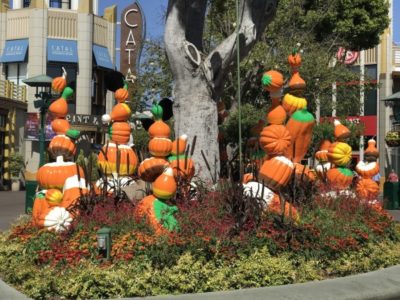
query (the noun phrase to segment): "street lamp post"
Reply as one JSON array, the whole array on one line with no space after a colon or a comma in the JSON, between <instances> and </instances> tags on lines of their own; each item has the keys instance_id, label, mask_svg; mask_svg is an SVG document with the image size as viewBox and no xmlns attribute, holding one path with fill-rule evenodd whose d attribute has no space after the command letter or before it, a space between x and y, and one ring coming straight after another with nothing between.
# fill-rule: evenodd
<instances>
[{"instance_id":1,"label":"street lamp post","mask_svg":"<svg viewBox=\"0 0 400 300\"><path fill-rule=\"evenodd\" d=\"M35 100L33 101L35 109L39 109L40 113L39 144L39 152L40 156L39 167L44 166L45 158L45 124L46 116L50 101L52 96L51 91L52 78L46 75L40 75L23 80L25 84L31 87L36 87ZM25 186L26 186L25 209L25 213L32 209L36 191L37 183L36 181L26 181Z\"/></svg>"}]
</instances>

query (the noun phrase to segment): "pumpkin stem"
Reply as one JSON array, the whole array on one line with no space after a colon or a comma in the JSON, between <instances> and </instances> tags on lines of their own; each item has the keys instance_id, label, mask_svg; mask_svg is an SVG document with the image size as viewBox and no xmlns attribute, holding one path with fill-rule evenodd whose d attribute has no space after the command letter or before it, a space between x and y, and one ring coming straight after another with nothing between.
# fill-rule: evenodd
<instances>
[{"instance_id":1,"label":"pumpkin stem","mask_svg":"<svg viewBox=\"0 0 400 300\"><path fill-rule=\"evenodd\" d=\"M66 136L72 139L76 139L79 138L80 134L80 131L75 129L70 129L66 132Z\"/></svg>"},{"instance_id":2,"label":"pumpkin stem","mask_svg":"<svg viewBox=\"0 0 400 300\"><path fill-rule=\"evenodd\" d=\"M65 80L67 76L67 72L63 66L62 68L62 72L63 72L62 76Z\"/></svg>"},{"instance_id":3,"label":"pumpkin stem","mask_svg":"<svg viewBox=\"0 0 400 300\"><path fill-rule=\"evenodd\" d=\"M264 74L262 78L262 82L263 86L268 86L270 85L272 81L272 77L268 74Z\"/></svg>"},{"instance_id":4,"label":"pumpkin stem","mask_svg":"<svg viewBox=\"0 0 400 300\"><path fill-rule=\"evenodd\" d=\"M292 55L295 56L298 52L298 48L296 47L295 46L292 50Z\"/></svg>"},{"instance_id":5,"label":"pumpkin stem","mask_svg":"<svg viewBox=\"0 0 400 300\"><path fill-rule=\"evenodd\" d=\"M155 104L153 104L151 111L151 112L156 120L158 120L162 119L163 113L163 108L157 103Z\"/></svg>"},{"instance_id":6,"label":"pumpkin stem","mask_svg":"<svg viewBox=\"0 0 400 300\"><path fill-rule=\"evenodd\" d=\"M127 90L128 88L128 83L125 79L123 82L124 84L123 85L123 89Z\"/></svg>"},{"instance_id":7,"label":"pumpkin stem","mask_svg":"<svg viewBox=\"0 0 400 300\"><path fill-rule=\"evenodd\" d=\"M66 87L63 91L61 97L62 98L66 100L71 97L72 97L72 96L74 92L72 88L68 87Z\"/></svg>"}]
</instances>

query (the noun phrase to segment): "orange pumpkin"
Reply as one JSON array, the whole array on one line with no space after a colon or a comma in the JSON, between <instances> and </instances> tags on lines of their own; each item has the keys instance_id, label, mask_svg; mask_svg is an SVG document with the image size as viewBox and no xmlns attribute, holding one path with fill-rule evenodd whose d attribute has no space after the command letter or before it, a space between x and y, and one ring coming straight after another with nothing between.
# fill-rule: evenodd
<instances>
[{"instance_id":1,"label":"orange pumpkin","mask_svg":"<svg viewBox=\"0 0 400 300\"><path fill-rule=\"evenodd\" d=\"M130 118L131 114L131 110L129 106L127 104L123 103L118 103L112 110L110 116L112 121L126 121Z\"/></svg>"},{"instance_id":2,"label":"orange pumpkin","mask_svg":"<svg viewBox=\"0 0 400 300\"><path fill-rule=\"evenodd\" d=\"M379 173L379 164L376 162L365 162L362 161L358 162L355 169L356 171L361 177L366 178L371 178L377 174Z\"/></svg>"},{"instance_id":3,"label":"orange pumpkin","mask_svg":"<svg viewBox=\"0 0 400 300\"><path fill-rule=\"evenodd\" d=\"M291 137L288 131L285 126L281 125L269 125L262 130L259 141L261 146L265 152L269 155L281 155L285 153L291 143Z\"/></svg>"},{"instance_id":4,"label":"orange pumpkin","mask_svg":"<svg viewBox=\"0 0 400 300\"><path fill-rule=\"evenodd\" d=\"M68 107L66 99L62 98L60 98L55 101L49 106L49 111L54 117L59 118L65 118L68 113Z\"/></svg>"},{"instance_id":5,"label":"orange pumpkin","mask_svg":"<svg viewBox=\"0 0 400 300\"><path fill-rule=\"evenodd\" d=\"M315 174L309 167L298 163L295 163L294 166L295 170L295 174L297 182L312 182L316 180Z\"/></svg>"},{"instance_id":6,"label":"orange pumpkin","mask_svg":"<svg viewBox=\"0 0 400 300\"><path fill-rule=\"evenodd\" d=\"M153 158L144 159L146 160L142 161L139 167L138 172L139 177L145 181L149 182L153 182L159 175L161 175L168 166L168 162L164 159L160 158L156 158L152 157Z\"/></svg>"},{"instance_id":7,"label":"orange pumpkin","mask_svg":"<svg viewBox=\"0 0 400 300\"><path fill-rule=\"evenodd\" d=\"M300 67L302 62L302 60L301 55L296 51L298 50L294 50L288 57L288 63L290 64L291 68L296 69Z\"/></svg>"},{"instance_id":8,"label":"orange pumpkin","mask_svg":"<svg viewBox=\"0 0 400 300\"><path fill-rule=\"evenodd\" d=\"M68 130L70 129L70 122L64 119L56 118L58 119L54 119L51 123L52 128L55 133L59 135L65 135Z\"/></svg>"},{"instance_id":9,"label":"orange pumpkin","mask_svg":"<svg viewBox=\"0 0 400 300\"><path fill-rule=\"evenodd\" d=\"M364 157L366 161L371 162L376 161L379 156L379 153L376 147L376 142L374 139L370 139L368 142L368 146L364 152Z\"/></svg>"},{"instance_id":10,"label":"orange pumpkin","mask_svg":"<svg viewBox=\"0 0 400 300\"><path fill-rule=\"evenodd\" d=\"M289 181L293 172L294 166L290 160L283 156L277 156L272 158L265 161L262 165L259 171L259 181L271 189L275 190L279 190L280 188L285 186Z\"/></svg>"},{"instance_id":11,"label":"orange pumpkin","mask_svg":"<svg viewBox=\"0 0 400 300\"><path fill-rule=\"evenodd\" d=\"M120 176L126 176L133 175L135 171L137 166L138 160L137 156L134 150L130 147L126 145L117 145L114 143L108 143L103 147L98 156L98 164L103 173L107 175L117 174Z\"/></svg>"},{"instance_id":12,"label":"orange pumpkin","mask_svg":"<svg viewBox=\"0 0 400 300\"><path fill-rule=\"evenodd\" d=\"M319 149L320 150L315 153L315 158L320 162L327 162L328 160L328 150L331 144L332 143L328 140L323 140L320 145Z\"/></svg>"},{"instance_id":13,"label":"orange pumpkin","mask_svg":"<svg viewBox=\"0 0 400 300\"><path fill-rule=\"evenodd\" d=\"M54 78L52 81L52 89L59 93L60 93L63 91L67 84L66 80L67 74L67 73L64 68L62 68L63 72L63 75L59 77Z\"/></svg>"},{"instance_id":14,"label":"orange pumpkin","mask_svg":"<svg viewBox=\"0 0 400 300\"><path fill-rule=\"evenodd\" d=\"M334 127L335 125L334 131L334 135L337 141L342 141L348 138L351 134L350 130L345 126L341 124L342 123L338 120L334 120Z\"/></svg>"},{"instance_id":15,"label":"orange pumpkin","mask_svg":"<svg viewBox=\"0 0 400 300\"><path fill-rule=\"evenodd\" d=\"M129 97L129 93L127 89L123 88L120 88L116 90L114 95L116 100L121 103L125 102L128 98Z\"/></svg>"},{"instance_id":16,"label":"orange pumpkin","mask_svg":"<svg viewBox=\"0 0 400 300\"><path fill-rule=\"evenodd\" d=\"M153 186L153 195L159 199L166 200L167 200L173 197L176 192L177 188L177 185L174 176L172 168L167 168L153 183L152 188Z\"/></svg>"},{"instance_id":17,"label":"orange pumpkin","mask_svg":"<svg viewBox=\"0 0 400 300\"><path fill-rule=\"evenodd\" d=\"M131 135L131 128L128 122L114 122L109 128L109 134L110 138L113 142L121 144L125 144L128 143Z\"/></svg>"},{"instance_id":18,"label":"orange pumpkin","mask_svg":"<svg viewBox=\"0 0 400 300\"><path fill-rule=\"evenodd\" d=\"M306 88L306 84L304 80L301 77L299 73L300 72L294 72L288 84L292 94L297 95L301 94L305 89Z\"/></svg>"},{"instance_id":19,"label":"orange pumpkin","mask_svg":"<svg viewBox=\"0 0 400 300\"><path fill-rule=\"evenodd\" d=\"M376 199L379 193L379 186L376 182L371 179L368 179L364 178L360 180L359 180L356 186L356 192L358 196L359 197L363 199Z\"/></svg>"},{"instance_id":20,"label":"orange pumpkin","mask_svg":"<svg viewBox=\"0 0 400 300\"><path fill-rule=\"evenodd\" d=\"M56 162L48 163L39 168L36 176L39 186L43 189L63 189L64 184L67 178L78 174L79 173L81 178L84 178L84 173L81 167L72 162L64 162L62 156L58 156Z\"/></svg>"},{"instance_id":21,"label":"orange pumpkin","mask_svg":"<svg viewBox=\"0 0 400 300\"><path fill-rule=\"evenodd\" d=\"M269 124L278 125L284 124L285 120L286 122L287 114L285 110L282 105L278 105L276 106L271 108L267 114L267 117L266 117Z\"/></svg>"},{"instance_id":22,"label":"orange pumpkin","mask_svg":"<svg viewBox=\"0 0 400 300\"><path fill-rule=\"evenodd\" d=\"M185 135L182 135L172 143L172 146L171 155L177 155L184 154L186 149L187 141L187 135L183 134Z\"/></svg>"},{"instance_id":23,"label":"orange pumpkin","mask_svg":"<svg viewBox=\"0 0 400 300\"><path fill-rule=\"evenodd\" d=\"M166 138L157 138L157 137L151 139L148 146L149 150L149 151L153 156L158 157L165 157L169 155L170 155L172 148L172 141Z\"/></svg>"},{"instance_id":24,"label":"orange pumpkin","mask_svg":"<svg viewBox=\"0 0 400 300\"><path fill-rule=\"evenodd\" d=\"M150 138L156 138L154 137L161 138L166 138L168 139L170 137L171 131L170 127L164 122L161 120L157 120L150 126L148 132L150 136Z\"/></svg>"},{"instance_id":25,"label":"orange pumpkin","mask_svg":"<svg viewBox=\"0 0 400 300\"><path fill-rule=\"evenodd\" d=\"M170 156L168 159L170 163L170 166L173 170L175 178L182 177L180 178L190 179L194 176L195 170L194 164L192 159L187 157L184 155L181 155L177 156Z\"/></svg>"},{"instance_id":26,"label":"orange pumpkin","mask_svg":"<svg viewBox=\"0 0 400 300\"><path fill-rule=\"evenodd\" d=\"M336 168L333 168L327 171L327 174L326 174L328 182L333 188L340 189L346 189L351 185L353 178L353 172L350 170L346 168L340 167Z\"/></svg>"},{"instance_id":27,"label":"orange pumpkin","mask_svg":"<svg viewBox=\"0 0 400 300\"><path fill-rule=\"evenodd\" d=\"M279 91L282 88L283 84L283 75L279 72L274 70L270 70L270 71L265 72L262 78L262 84L266 91L273 92Z\"/></svg>"},{"instance_id":28,"label":"orange pumpkin","mask_svg":"<svg viewBox=\"0 0 400 300\"><path fill-rule=\"evenodd\" d=\"M303 159L307 152L311 141L313 127L315 123L315 120L312 114L305 109L295 112L291 117L286 125L286 127L291 137L291 144L288 148L286 152L286 156L294 161L299 163Z\"/></svg>"},{"instance_id":29,"label":"orange pumpkin","mask_svg":"<svg viewBox=\"0 0 400 300\"><path fill-rule=\"evenodd\" d=\"M56 135L51 141L48 148L50 153L51 154L53 158L55 158L59 156L63 156L66 159L71 159L75 155L76 149L75 143L68 137L64 135Z\"/></svg>"},{"instance_id":30,"label":"orange pumpkin","mask_svg":"<svg viewBox=\"0 0 400 300\"><path fill-rule=\"evenodd\" d=\"M32 210L32 222L34 226L43 227L43 221L48 212L51 210L52 206L46 201L45 196L45 191L43 191L36 194Z\"/></svg>"},{"instance_id":31,"label":"orange pumpkin","mask_svg":"<svg viewBox=\"0 0 400 300\"><path fill-rule=\"evenodd\" d=\"M290 203L287 201L285 201L285 206L284 211L283 213L282 211L282 207L281 200L279 196L280 195L275 194L275 195L272 199L271 203L268 206L267 211L270 212L280 215L284 213L285 217L290 218L291 218L296 221L300 220L299 214L295 207Z\"/></svg>"}]
</instances>

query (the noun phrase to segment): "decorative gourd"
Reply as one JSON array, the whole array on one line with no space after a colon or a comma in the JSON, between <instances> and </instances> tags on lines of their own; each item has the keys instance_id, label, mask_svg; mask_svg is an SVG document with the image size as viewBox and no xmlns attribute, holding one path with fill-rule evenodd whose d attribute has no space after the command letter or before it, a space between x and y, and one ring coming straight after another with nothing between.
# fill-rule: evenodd
<instances>
[{"instance_id":1,"label":"decorative gourd","mask_svg":"<svg viewBox=\"0 0 400 300\"><path fill-rule=\"evenodd\" d=\"M299 73L300 72L295 72L293 73L288 85L289 85L289 89L291 90L291 93L297 95L302 93L306 87L306 83L305 82L301 77Z\"/></svg>"},{"instance_id":2,"label":"decorative gourd","mask_svg":"<svg viewBox=\"0 0 400 300\"><path fill-rule=\"evenodd\" d=\"M157 177L161 175L168 166L168 162L164 159L160 158L156 158L152 157L144 160L141 163L138 170L138 174L141 179L148 182L153 182Z\"/></svg>"},{"instance_id":3,"label":"decorative gourd","mask_svg":"<svg viewBox=\"0 0 400 300\"><path fill-rule=\"evenodd\" d=\"M282 105L276 105L275 107L271 107L268 113L267 112L267 117L266 117L269 124L278 125L282 125L286 121L287 115L286 111L283 107Z\"/></svg>"},{"instance_id":4,"label":"decorative gourd","mask_svg":"<svg viewBox=\"0 0 400 300\"><path fill-rule=\"evenodd\" d=\"M259 181L268 187L273 190L278 190L286 185L289 181L293 172L294 166L290 160L283 156L277 156L272 158L265 161L262 165L259 171Z\"/></svg>"},{"instance_id":5,"label":"decorative gourd","mask_svg":"<svg viewBox=\"0 0 400 300\"><path fill-rule=\"evenodd\" d=\"M357 182L356 189L357 196L363 199L376 199L379 193L379 186L376 182L371 179L369 179L363 178Z\"/></svg>"},{"instance_id":6,"label":"decorative gourd","mask_svg":"<svg viewBox=\"0 0 400 300\"><path fill-rule=\"evenodd\" d=\"M332 168L332 164L329 162L322 162L324 163L319 163L315 168L315 170L319 178L324 179L326 178L326 175L329 169L330 170Z\"/></svg>"},{"instance_id":7,"label":"decorative gourd","mask_svg":"<svg viewBox=\"0 0 400 300\"><path fill-rule=\"evenodd\" d=\"M157 120L150 126L148 132L150 136L150 138L156 138L154 137L161 138L166 138L168 139L170 137L171 131L170 127L164 122L161 120Z\"/></svg>"},{"instance_id":8,"label":"decorative gourd","mask_svg":"<svg viewBox=\"0 0 400 300\"><path fill-rule=\"evenodd\" d=\"M346 166L349 162L351 159L352 152L352 148L347 144L342 142L336 142L331 144L328 150L328 157L329 161L335 165L340 166Z\"/></svg>"},{"instance_id":9,"label":"decorative gourd","mask_svg":"<svg viewBox=\"0 0 400 300\"><path fill-rule=\"evenodd\" d=\"M312 130L315 123L315 120L312 114L305 109L295 112L291 117L286 125L287 130L288 130L291 137L291 144L288 148L285 156L294 161L292 162L301 162L308 150L309 145L311 141L312 135Z\"/></svg>"},{"instance_id":10,"label":"decorative gourd","mask_svg":"<svg viewBox=\"0 0 400 300\"><path fill-rule=\"evenodd\" d=\"M291 137L288 130L282 125L269 125L262 130L259 141L262 148L268 155L280 155L284 154L287 150L291 143Z\"/></svg>"},{"instance_id":11,"label":"decorative gourd","mask_svg":"<svg viewBox=\"0 0 400 300\"><path fill-rule=\"evenodd\" d=\"M301 55L299 54L297 49L295 47L292 52L288 57L288 62L292 69L296 69L300 67L302 62Z\"/></svg>"},{"instance_id":12,"label":"decorative gourd","mask_svg":"<svg viewBox=\"0 0 400 300\"><path fill-rule=\"evenodd\" d=\"M295 163L294 166L296 179L298 183L305 182L312 182L316 180L315 174L309 167L298 163Z\"/></svg>"},{"instance_id":13,"label":"decorative gourd","mask_svg":"<svg viewBox=\"0 0 400 300\"><path fill-rule=\"evenodd\" d=\"M156 235L162 235L175 230L179 229L178 223L174 216L174 215L179 209L175 206L170 206L159 200L153 195L149 195L141 200L137 205L135 209L135 216L138 220L137 221L139 222L144 219L145 219L154 230Z\"/></svg>"},{"instance_id":14,"label":"decorative gourd","mask_svg":"<svg viewBox=\"0 0 400 300\"><path fill-rule=\"evenodd\" d=\"M328 182L333 188L340 189L346 189L351 185L353 178L353 172L349 169L341 167L336 167L338 168L333 168L327 171L327 178Z\"/></svg>"},{"instance_id":15,"label":"decorative gourd","mask_svg":"<svg viewBox=\"0 0 400 300\"><path fill-rule=\"evenodd\" d=\"M349 129L346 126L342 125L340 121L338 120L334 120L334 127L335 125L334 131L334 135L337 141L343 141L349 137L350 137L351 133Z\"/></svg>"},{"instance_id":16,"label":"decorative gourd","mask_svg":"<svg viewBox=\"0 0 400 300\"><path fill-rule=\"evenodd\" d=\"M175 155L184 154L186 149L187 141L187 136L185 133L183 136L182 134L179 138L172 142L172 146L171 155Z\"/></svg>"},{"instance_id":17,"label":"decorative gourd","mask_svg":"<svg viewBox=\"0 0 400 300\"><path fill-rule=\"evenodd\" d=\"M60 190L56 189L50 189L46 191L45 198L49 205L51 206L55 206L60 205L63 199L63 194Z\"/></svg>"},{"instance_id":18,"label":"decorative gourd","mask_svg":"<svg viewBox=\"0 0 400 300\"><path fill-rule=\"evenodd\" d=\"M173 197L176 192L177 188L177 186L176 182L174 178L173 170L171 168L167 168L153 183L153 192L154 196L158 198L158 199L167 200Z\"/></svg>"},{"instance_id":19,"label":"decorative gourd","mask_svg":"<svg viewBox=\"0 0 400 300\"><path fill-rule=\"evenodd\" d=\"M328 140L323 140L320 145L319 150L315 153L315 157L318 161L323 163L328 161L328 150L331 144L332 143Z\"/></svg>"},{"instance_id":20,"label":"decorative gourd","mask_svg":"<svg viewBox=\"0 0 400 300\"><path fill-rule=\"evenodd\" d=\"M307 103L306 99L301 97L297 97L288 93L283 97L282 104L282 106L289 115L293 114L294 112L302 109L306 109L307 105Z\"/></svg>"},{"instance_id":21,"label":"decorative gourd","mask_svg":"<svg viewBox=\"0 0 400 300\"><path fill-rule=\"evenodd\" d=\"M63 189L64 184L67 178L78 174L79 170L80 177L84 179L84 173L81 167L72 162L64 162L62 156L58 156L56 162L48 163L39 168L38 172L36 177L39 185L42 189Z\"/></svg>"},{"instance_id":22,"label":"decorative gourd","mask_svg":"<svg viewBox=\"0 0 400 300\"><path fill-rule=\"evenodd\" d=\"M132 113L130 108L127 104L123 103L118 103L112 110L110 116L112 121L126 121L130 118L131 114Z\"/></svg>"},{"instance_id":23,"label":"decorative gourd","mask_svg":"<svg viewBox=\"0 0 400 300\"><path fill-rule=\"evenodd\" d=\"M48 213L45 217L43 221L43 225L45 228L46 226L48 230L55 230L56 232L60 232L65 230L69 228L71 225L72 220L73 220L69 212L63 207L53 207Z\"/></svg>"},{"instance_id":24,"label":"decorative gourd","mask_svg":"<svg viewBox=\"0 0 400 300\"><path fill-rule=\"evenodd\" d=\"M365 162L362 161L358 162L355 169L356 171L361 177L366 178L371 178L377 174L379 173L379 164L376 162Z\"/></svg>"},{"instance_id":25,"label":"decorative gourd","mask_svg":"<svg viewBox=\"0 0 400 300\"><path fill-rule=\"evenodd\" d=\"M74 205L78 201L80 197L88 193L89 191L89 187L86 182L85 178L80 178L76 175L69 177L65 181L63 189L63 200L61 204L61 206L67 208L67 209Z\"/></svg>"},{"instance_id":26,"label":"decorative gourd","mask_svg":"<svg viewBox=\"0 0 400 300\"><path fill-rule=\"evenodd\" d=\"M54 78L52 81L52 89L59 93L60 93L63 91L67 84L66 77L67 77L67 73L63 66L62 68L63 72L62 76Z\"/></svg>"},{"instance_id":27,"label":"decorative gourd","mask_svg":"<svg viewBox=\"0 0 400 300\"><path fill-rule=\"evenodd\" d=\"M131 128L128 122L114 122L109 128L109 134L110 138L113 142L121 144L125 144L128 143L131 135Z\"/></svg>"},{"instance_id":28,"label":"decorative gourd","mask_svg":"<svg viewBox=\"0 0 400 300\"><path fill-rule=\"evenodd\" d=\"M53 158L55 158L59 156L63 156L65 160L66 159L70 159L75 155L76 149L75 143L68 137L64 135L55 135L57 136L53 137L49 145L49 151Z\"/></svg>"},{"instance_id":29,"label":"decorative gourd","mask_svg":"<svg viewBox=\"0 0 400 300\"><path fill-rule=\"evenodd\" d=\"M272 212L279 215L282 215L282 206L281 201L279 195L275 195L272 200L268 207L267 212ZM296 221L298 221L300 218L299 214L295 207L290 203L286 201L285 200L285 204L284 213L285 217L290 218Z\"/></svg>"},{"instance_id":30,"label":"decorative gourd","mask_svg":"<svg viewBox=\"0 0 400 300\"><path fill-rule=\"evenodd\" d=\"M282 88L283 84L283 76L280 72L273 70L271 70L264 73L262 79L262 84L266 91L273 92L279 91Z\"/></svg>"},{"instance_id":31,"label":"decorative gourd","mask_svg":"<svg viewBox=\"0 0 400 300\"><path fill-rule=\"evenodd\" d=\"M109 143L103 147L98 156L98 163L101 170L104 174L108 175L117 174L120 176L126 176L133 175L135 171L137 166L138 160L137 156L134 150L130 147L126 145L118 145L118 146L114 143Z\"/></svg>"},{"instance_id":32,"label":"decorative gourd","mask_svg":"<svg viewBox=\"0 0 400 300\"><path fill-rule=\"evenodd\" d=\"M124 82L124 87L122 88L117 89L114 94L116 100L121 103L125 102L128 98L129 96L128 87L126 82Z\"/></svg>"},{"instance_id":33,"label":"decorative gourd","mask_svg":"<svg viewBox=\"0 0 400 300\"><path fill-rule=\"evenodd\" d=\"M250 181L252 182L244 183L243 186L243 195L250 197L258 198L263 200L262 204L263 210L266 210L271 203L275 197L278 197L278 195L272 191L272 190L258 182Z\"/></svg>"},{"instance_id":34,"label":"decorative gourd","mask_svg":"<svg viewBox=\"0 0 400 300\"><path fill-rule=\"evenodd\" d=\"M73 95L73 91L70 87L66 87L63 91L61 97L53 102L49 107L49 112L56 118L64 118L68 114L68 110L67 99Z\"/></svg>"},{"instance_id":35,"label":"decorative gourd","mask_svg":"<svg viewBox=\"0 0 400 300\"><path fill-rule=\"evenodd\" d=\"M369 141L368 139L368 146L364 152L364 157L366 161L371 162L376 161L379 156L379 153L376 147L376 142L374 139L370 139Z\"/></svg>"},{"instance_id":36,"label":"decorative gourd","mask_svg":"<svg viewBox=\"0 0 400 300\"><path fill-rule=\"evenodd\" d=\"M192 159L187 157L184 155L180 155L176 156L171 156L168 158L170 165L170 166L173 170L175 178L181 177L189 180L190 179L194 176L195 170L194 164Z\"/></svg>"},{"instance_id":37,"label":"decorative gourd","mask_svg":"<svg viewBox=\"0 0 400 300\"><path fill-rule=\"evenodd\" d=\"M52 128L55 133L59 135L65 135L68 130L70 129L70 122L64 119L56 118L58 119L54 119L51 123Z\"/></svg>"},{"instance_id":38,"label":"decorative gourd","mask_svg":"<svg viewBox=\"0 0 400 300\"><path fill-rule=\"evenodd\" d=\"M157 138L157 137L151 139L148 146L150 154L151 154L156 157L165 157L169 155L170 155L172 148L172 143L170 139L164 138Z\"/></svg>"}]
</instances>

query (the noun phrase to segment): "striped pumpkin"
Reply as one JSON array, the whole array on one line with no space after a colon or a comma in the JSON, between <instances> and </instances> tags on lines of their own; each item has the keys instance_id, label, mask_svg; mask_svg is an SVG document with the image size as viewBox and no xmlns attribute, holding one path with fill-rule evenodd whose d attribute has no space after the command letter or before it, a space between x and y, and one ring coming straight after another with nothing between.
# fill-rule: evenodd
<instances>
[{"instance_id":1,"label":"striped pumpkin","mask_svg":"<svg viewBox=\"0 0 400 300\"><path fill-rule=\"evenodd\" d=\"M259 181L268 187L273 190L278 190L282 187L286 186L290 179L292 175L294 167L293 163L290 160L283 156L277 156L272 158L265 161L262 165L259 171Z\"/></svg>"},{"instance_id":2,"label":"striped pumpkin","mask_svg":"<svg viewBox=\"0 0 400 300\"><path fill-rule=\"evenodd\" d=\"M363 178L357 182L356 189L357 196L363 199L367 199L368 200L372 199L376 199L379 193L379 185L374 181L371 179Z\"/></svg>"},{"instance_id":3,"label":"striped pumpkin","mask_svg":"<svg viewBox=\"0 0 400 300\"><path fill-rule=\"evenodd\" d=\"M161 158L156 158L152 157L141 162L138 170L138 174L141 179L148 182L153 182L157 177L161 175L168 166L168 162L165 159Z\"/></svg>"},{"instance_id":4,"label":"striped pumpkin","mask_svg":"<svg viewBox=\"0 0 400 300\"><path fill-rule=\"evenodd\" d=\"M343 141L350 137L351 133L349 129L346 126L342 125L340 121L338 120L334 120L334 127L335 125L334 131L334 135L337 141Z\"/></svg>"},{"instance_id":5,"label":"striped pumpkin","mask_svg":"<svg viewBox=\"0 0 400 300\"><path fill-rule=\"evenodd\" d=\"M306 109L307 107L307 103L306 99L301 97L297 97L288 93L283 97L282 104L282 106L289 115L290 115L299 110Z\"/></svg>"},{"instance_id":6,"label":"striped pumpkin","mask_svg":"<svg viewBox=\"0 0 400 300\"><path fill-rule=\"evenodd\" d=\"M121 176L128 176L133 175L135 171L137 166L138 160L137 156L134 150L130 147L126 145L118 145L118 146L114 143L109 143L103 147L98 156L98 164L102 172L107 175L117 174Z\"/></svg>"},{"instance_id":7,"label":"striped pumpkin","mask_svg":"<svg viewBox=\"0 0 400 300\"><path fill-rule=\"evenodd\" d=\"M332 143L328 149L328 158L331 163L337 166L341 166L343 167L347 165L350 162L352 153L352 149L347 143L339 142L334 142L336 143Z\"/></svg>"},{"instance_id":8,"label":"striped pumpkin","mask_svg":"<svg viewBox=\"0 0 400 300\"><path fill-rule=\"evenodd\" d=\"M333 168L327 171L327 178L328 182L333 188L340 189L346 189L351 185L353 178L353 172L349 169L341 167L336 167L338 168Z\"/></svg>"},{"instance_id":9,"label":"striped pumpkin","mask_svg":"<svg viewBox=\"0 0 400 300\"><path fill-rule=\"evenodd\" d=\"M269 125L263 129L260 135L259 141L262 148L267 154L272 156L275 155L280 155L284 154L287 150L291 143L291 137L288 131L285 126L281 125Z\"/></svg>"},{"instance_id":10,"label":"striped pumpkin","mask_svg":"<svg viewBox=\"0 0 400 300\"><path fill-rule=\"evenodd\" d=\"M48 149L52 157L55 158L59 156L63 156L65 160L66 159L72 159L76 152L76 147L74 142L68 137L64 135L55 135L57 136L53 137L49 145Z\"/></svg>"},{"instance_id":11,"label":"striped pumpkin","mask_svg":"<svg viewBox=\"0 0 400 300\"><path fill-rule=\"evenodd\" d=\"M163 200L167 200L171 198L175 195L177 189L177 185L175 180L174 178L174 174L172 168L167 168L153 183L153 193L156 198Z\"/></svg>"},{"instance_id":12,"label":"striped pumpkin","mask_svg":"<svg viewBox=\"0 0 400 300\"><path fill-rule=\"evenodd\" d=\"M109 135L111 140L116 143L121 144L125 144L129 142L131 134L131 128L128 122L114 122L109 128Z\"/></svg>"},{"instance_id":13,"label":"striped pumpkin","mask_svg":"<svg viewBox=\"0 0 400 300\"><path fill-rule=\"evenodd\" d=\"M157 137L151 139L148 145L149 150L150 154L156 157L165 157L169 156L172 150L172 143L170 139L164 138L157 138Z\"/></svg>"}]
</instances>

